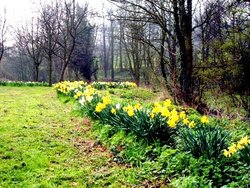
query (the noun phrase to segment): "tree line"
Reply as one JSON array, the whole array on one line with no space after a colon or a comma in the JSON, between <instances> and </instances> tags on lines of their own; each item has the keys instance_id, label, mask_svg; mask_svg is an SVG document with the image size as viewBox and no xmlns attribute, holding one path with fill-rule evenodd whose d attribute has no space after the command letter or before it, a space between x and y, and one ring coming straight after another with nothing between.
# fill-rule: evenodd
<instances>
[{"instance_id":1,"label":"tree line","mask_svg":"<svg viewBox=\"0 0 250 188\"><path fill-rule=\"evenodd\" d=\"M207 1L199 0L169 0L165 1L157 0L108 0L113 4L113 8L103 12L99 17L102 23L96 24L90 24L90 14L87 5L81 6L73 0L63 2L58 0L45 5L41 5L38 16L33 18L31 24L16 30L16 42L13 48L9 49L5 54L8 64L2 74L10 69L15 69L13 78L24 79L43 80L51 83L67 79L85 79L89 81L98 79L115 81L125 79L131 79L138 85L149 85L153 86L157 83L163 85L169 92L177 103L185 104L196 108L204 113L207 109L204 99L204 92L213 91L225 93L231 97L234 102L240 104L250 112L250 102L249 98L250 88L250 51L249 2L245 0L211 0Z\"/></svg>"},{"instance_id":2,"label":"tree line","mask_svg":"<svg viewBox=\"0 0 250 188\"><path fill-rule=\"evenodd\" d=\"M208 109L204 99L204 95L206 91L224 93L230 96L234 102L243 107L249 112L250 110L250 44L250 10L248 1L220 0L216 1L212 0L208 1L176 0L163 1L153 0L110 0L118 7L118 11L111 13L110 24L111 31L115 21L116 25L115 30L117 34L115 38L118 44L116 56L126 60L132 76L136 84L143 83L152 82L152 78L161 80L161 82L171 94L177 103L185 104L194 107L205 114ZM122 69L124 64L120 64L120 69Z\"/></svg>"},{"instance_id":3,"label":"tree line","mask_svg":"<svg viewBox=\"0 0 250 188\"><path fill-rule=\"evenodd\" d=\"M79 78L82 74L86 80L91 80L92 70L90 65L93 61L94 35L94 25L91 24L88 19L89 14L87 5L80 5L73 0L69 1L54 1L49 4L41 4L40 6L38 15L31 18L31 23L15 29L15 42L11 49L6 51L7 63L14 62L14 65L10 66L14 73L10 76L21 80L48 81L50 85L55 82L64 80L66 76L68 79L72 77ZM41 71L44 75L39 75Z\"/></svg>"}]
</instances>

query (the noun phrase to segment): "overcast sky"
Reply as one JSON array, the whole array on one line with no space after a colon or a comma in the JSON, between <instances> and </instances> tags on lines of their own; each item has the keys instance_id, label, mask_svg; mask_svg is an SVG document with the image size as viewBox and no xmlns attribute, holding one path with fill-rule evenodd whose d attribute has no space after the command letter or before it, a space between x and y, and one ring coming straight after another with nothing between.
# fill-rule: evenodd
<instances>
[{"instance_id":1,"label":"overcast sky","mask_svg":"<svg viewBox=\"0 0 250 188\"><path fill-rule=\"evenodd\" d=\"M13 33L17 28L22 26L30 22L32 15L35 15L37 10L40 6L40 2L44 3L54 1L52 0L0 0L0 21L4 14L4 10L6 10L6 16L7 24L9 28L6 36L7 38L7 45L12 45L14 41L14 37ZM75 0L80 4L84 4L87 2L89 5L89 10L94 10L92 11L97 12L100 14L103 12L103 6L105 11L105 9L110 9L111 5L112 4L107 1L109 0ZM91 19L91 21L96 23L96 22L100 24L103 21L96 17Z\"/></svg>"},{"instance_id":2,"label":"overcast sky","mask_svg":"<svg viewBox=\"0 0 250 188\"><path fill-rule=\"evenodd\" d=\"M0 12L1 10L1 15L3 14L3 10L6 9L7 15L7 21L9 25L15 26L26 23L27 21L35 12L40 3L41 2L45 2L45 1L49 2L52 0L0 0L0 6L1 4ZM81 4L83 4L86 2L90 3L89 4L89 8L95 10L99 12L103 12L102 11L103 4L106 8L107 7L111 6L109 5L110 3L106 0L75 0Z\"/></svg>"}]
</instances>

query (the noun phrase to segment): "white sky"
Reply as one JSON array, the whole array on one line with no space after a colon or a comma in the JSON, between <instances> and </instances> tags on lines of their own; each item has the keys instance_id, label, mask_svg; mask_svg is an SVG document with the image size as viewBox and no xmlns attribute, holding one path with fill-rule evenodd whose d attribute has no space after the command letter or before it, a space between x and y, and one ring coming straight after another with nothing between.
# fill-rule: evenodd
<instances>
[{"instance_id":1,"label":"white sky","mask_svg":"<svg viewBox=\"0 0 250 188\"><path fill-rule=\"evenodd\" d=\"M24 25L31 21L32 15L36 15L35 14L38 9L41 1L42 3L54 1L52 0L0 0L0 20L1 22L1 17L3 17L4 10L6 10L6 16L7 24L9 27L7 37L8 44L11 45L13 41L13 35L11 35L15 29ZM97 12L102 15L103 10L109 9L113 6L107 1L109 0L75 0L80 4L84 4L87 2L89 5L89 11L94 10L92 11ZM94 18L91 20L100 24L102 21L97 19L102 19L100 18Z\"/></svg>"},{"instance_id":2,"label":"white sky","mask_svg":"<svg viewBox=\"0 0 250 188\"><path fill-rule=\"evenodd\" d=\"M0 15L2 15L4 11L4 9L6 9L7 15L7 21L9 25L16 26L26 23L27 21L35 12L39 6L40 2L44 3L45 2L49 2L52 0L0 0ZM90 10L92 9L97 11L101 13L104 5L104 7L109 7L110 3L106 0L75 0L81 4L82 4L88 1Z\"/></svg>"}]
</instances>

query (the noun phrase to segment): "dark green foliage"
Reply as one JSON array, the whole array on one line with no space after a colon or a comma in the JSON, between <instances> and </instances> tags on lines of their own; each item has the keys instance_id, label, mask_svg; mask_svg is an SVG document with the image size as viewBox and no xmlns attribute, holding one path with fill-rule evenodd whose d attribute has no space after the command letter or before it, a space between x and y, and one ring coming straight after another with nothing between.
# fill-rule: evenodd
<instances>
[{"instance_id":1,"label":"dark green foliage","mask_svg":"<svg viewBox=\"0 0 250 188\"><path fill-rule=\"evenodd\" d=\"M227 146L227 141L229 137L229 134L223 130L222 129L221 127L217 126L214 127L206 125L197 125L196 127L192 129L187 127L180 127L178 131L183 149L186 151L190 152L193 156L197 158L203 156L208 159L220 157L222 150L226 148Z\"/></svg>"},{"instance_id":2,"label":"dark green foliage","mask_svg":"<svg viewBox=\"0 0 250 188\"><path fill-rule=\"evenodd\" d=\"M230 158L215 158L209 159L205 157L194 158L191 154L162 145L156 142L150 144L138 138L133 134L128 134L124 131L118 131L113 126L100 124L95 124L94 129L101 143L108 146L111 150L113 154L113 160L118 163L125 163L142 168L143 173L139 175L153 180L154 178L163 180L167 179L171 179L172 184L171 185L175 187L198 187L196 188L205 187L220 187L224 186L231 187L247 187L249 178L249 169L250 168L238 161L238 158L234 157Z\"/></svg>"},{"instance_id":3,"label":"dark green foliage","mask_svg":"<svg viewBox=\"0 0 250 188\"><path fill-rule=\"evenodd\" d=\"M239 152L240 160L244 162L245 163L250 166L250 144L246 145L243 149L239 150Z\"/></svg>"},{"instance_id":4,"label":"dark green foliage","mask_svg":"<svg viewBox=\"0 0 250 188\"><path fill-rule=\"evenodd\" d=\"M110 105L107 107L99 113L95 113L97 114L95 115L99 117L101 121L122 130L124 130L127 132L131 132L138 136L138 137L146 139L149 142L154 142L158 140L163 144L174 145L175 139L174 140L174 135L176 135L176 130L169 127L164 119L159 116L157 116L153 119L151 119L147 111L147 109L141 110L136 110L134 115L130 117L125 111L121 110L117 110L117 111L116 115L112 114L111 112L112 106Z\"/></svg>"}]
</instances>

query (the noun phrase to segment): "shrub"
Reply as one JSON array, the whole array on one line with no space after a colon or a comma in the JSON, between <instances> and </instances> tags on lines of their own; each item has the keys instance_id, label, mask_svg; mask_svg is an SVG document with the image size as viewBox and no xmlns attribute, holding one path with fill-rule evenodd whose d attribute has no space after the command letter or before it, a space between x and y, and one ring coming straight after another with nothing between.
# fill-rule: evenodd
<instances>
[{"instance_id":1,"label":"shrub","mask_svg":"<svg viewBox=\"0 0 250 188\"><path fill-rule=\"evenodd\" d=\"M191 128L183 126L178 129L178 133L180 137L182 148L183 146L184 150L190 152L194 157L198 158L202 156L203 156L209 159L218 157L221 155L221 151L226 147L227 147L227 141L230 135L219 126L217 124L216 126L208 125L208 120L204 115L200 120L201 122L193 128Z\"/></svg>"}]
</instances>

